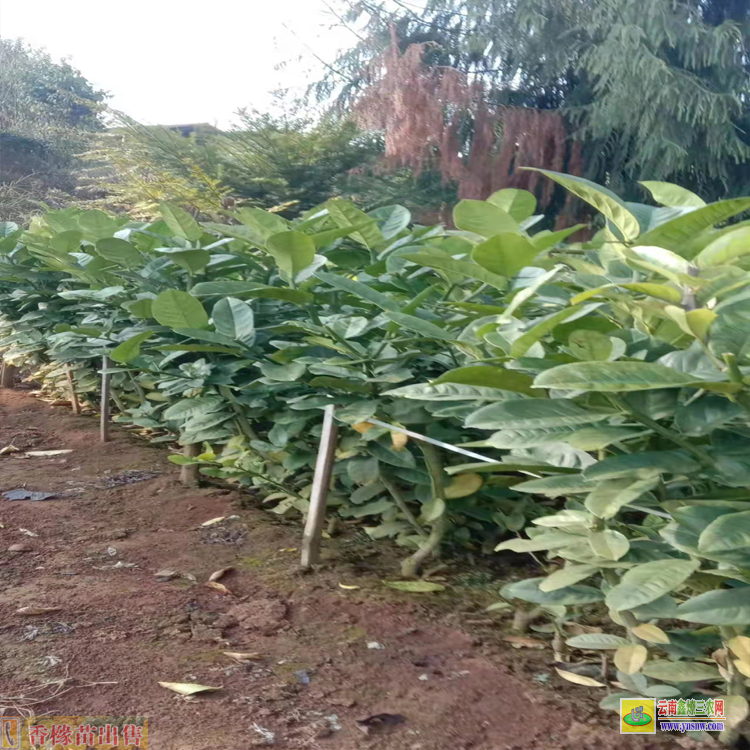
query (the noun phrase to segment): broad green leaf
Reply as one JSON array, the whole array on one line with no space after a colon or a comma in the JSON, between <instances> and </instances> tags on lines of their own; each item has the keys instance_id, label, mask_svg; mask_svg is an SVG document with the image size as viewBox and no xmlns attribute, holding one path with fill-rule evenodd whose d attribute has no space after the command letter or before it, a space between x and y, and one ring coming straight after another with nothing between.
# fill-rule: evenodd
<instances>
[{"instance_id":1,"label":"broad green leaf","mask_svg":"<svg viewBox=\"0 0 750 750\"><path fill-rule=\"evenodd\" d=\"M500 233L475 246L472 252L472 260L489 271L502 276L513 277L524 267L531 264L540 251L527 239L521 235L514 233Z\"/></svg>"},{"instance_id":2,"label":"broad green leaf","mask_svg":"<svg viewBox=\"0 0 750 750\"><path fill-rule=\"evenodd\" d=\"M579 543L582 539L576 535L560 532L548 532L534 537L533 539L525 539L519 538L506 540L495 547L495 551L510 551L518 553L542 551L562 548L570 545Z\"/></svg>"},{"instance_id":3,"label":"broad green leaf","mask_svg":"<svg viewBox=\"0 0 750 750\"><path fill-rule=\"evenodd\" d=\"M482 486L484 481L480 474L473 473L464 473L456 476L444 486L444 492L446 499L456 499L468 496L478 491Z\"/></svg>"},{"instance_id":4,"label":"broad green leaf","mask_svg":"<svg viewBox=\"0 0 750 750\"><path fill-rule=\"evenodd\" d=\"M584 565L567 565L563 568L557 570L548 576L539 586L540 591L545 592L550 592L573 585L592 576L598 572L598 568L593 565Z\"/></svg>"},{"instance_id":5,"label":"broad green leaf","mask_svg":"<svg viewBox=\"0 0 750 750\"><path fill-rule=\"evenodd\" d=\"M390 205L381 207L370 211L367 216L374 218L378 221L380 230L385 239L389 240L395 237L401 232L406 229L411 221L411 212L403 206L399 205Z\"/></svg>"},{"instance_id":6,"label":"broad green leaf","mask_svg":"<svg viewBox=\"0 0 750 750\"><path fill-rule=\"evenodd\" d=\"M613 353L613 340L604 334L594 330L589 330L583 329L578 331L574 331L568 338L568 348L573 356L582 361L607 361Z\"/></svg>"},{"instance_id":7,"label":"broad green leaf","mask_svg":"<svg viewBox=\"0 0 750 750\"><path fill-rule=\"evenodd\" d=\"M687 387L701 387L701 383L693 376L662 365L648 362L590 362L567 364L546 370L538 375L534 382L534 387L602 392L615 392Z\"/></svg>"},{"instance_id":8,"label":"broad green leaf","mask_svg":"<svg viewBox=\"0 0 750 750\"><path fill-rule=\"evenodd\" d=\"M153 335L153 331L143 331L122 342L109 353L109 357L115 361L124 364L134 359L140 355L141 344Z\"/></svg>"},{"instance_id":9,"label":"broad green leaf","mask_svg":"<svg viewBox=\"0 0 750 750\"><path fill-rule=\"evenodd\" d=\"M508 283L506 278L487 270L479 264L462 260L455 260L445 255L434 253L410 252L403 255L405 259L417 264L457 274L472 279L478 280L503 292L507 289Z\"/></svg>"},{"instance_id":10,"label":"broad green leaf","mask_svg":"<svg viewBox=\"0 0 750 750\"><path fill-rule=\"evenodd\" d=\"M128 310L129 313L134 317L142 319L152 318L152 312L153 298L144 298L124 303L123 302L122 307Z\"/></svg>"},{"instance_id":11,"label":"broad green leaf","mask_svg":"<svg viewBox=\"0 0 750 750\"><path fill-rule=\"evenodd\" d=\"M539 526L556 528L564 528L568 526L578 527L582 525L586 526L590 525L593 519L591 515L585 511L566 509L554 514L532 519L532 523Z\"/></svg>"},{"instance_id":12,"label":"broad green leaf","mask_svg":"<svg viewBox=\"0 0 750 750\"><path fill-rule=\"evenodd\" d=\"M211 255L208 251L199 249L185 250L180 250L172 248L157 248L157 252L163 253L176 265L193 274L201 273L206 267L211 259Z\"/></svg>"},{"instance_id":13,"label":"broad green leaf","mask_svg":"<svg viewBox=\"0 0 750 750\"><path fill-rule=\"evenodd\" d=\"M282 217L277 214L255 207L244 207L237 210L236 214L242 223L253 231L263 241L267 241L272 235L289 230L289 223Z\"/></svg>"},{"instance_id":14,"label":"broad green leaf","mask_svg":"<svg viewBox=\"0 0 750 750\"><path fill-rule=\"evenodd\" d=\"M121 266L131 268L136 267L142 263L142 256L136 247L127 241L113 237L100 239L96 244L97 251L100 256Z\"/></svg>"},{"instance_id":15,"label":"broad green leaf","mask_svg":"<svg viewBox=\"0 0 750 750\"><path fill-rule=\"evenodd\" d=\"M306 371L306 365L299 362L292 362L285 365L278 365L270 363L264 363L260 365L260 369L264 376L270 380L281 382L293 382L299 380Z\"/></svg>"},{"instance_id":16,"label":"broad green leaf","mask_svg":"<svg viewBox=\"0 0 750 750\"><path fill-rule=\"evenodd\" d=\"M383 247L386 241L375 220L346 200L336 198L328 201L325 205L336 224L340 227L356 225L362 225L362 228L352 235L353 239L372 250L377 250Z\"/></svg>"},{"instance_id":17,"label":"broad green leaf","mask_svg":"<svg viewBox=\"0 0 750 750\"><path fill-rule=\"evenodd\" d=\"M641 479L652 478L660 474L667 473L676 475L692 473L700 469L700 464L686 453L679 450L666 450L662 451L648 451L637 453L612 456L599 461L584 470L584 477L590 481L597 481L633 477Z\"/></svg>"},{"instance_id":18,"label":"broad green leaf","mask_svg":"<svg viewBox=\"0 0 750 750\"><path fill-rule=\"evenodd\" d=\"M687 662L655 661L647 664L643 667L642 671L646 676L665 681L678 683L708 680L718 680L721 676L716 666L699 662Z\"/></svg>"},{"instance_id":19,"label":"broad green leaf","mask_svg":"<svg viewBox=\"0 0 750 750\"><path fill-rule=\"evenodd\" d=\"M299 305L309 304L314 299L311 294L302 290L283 287L275 287L253 282L222 280L223 281L201 282L196 284L190 289L190 293L195 297L210 296L233 296L239 298L262 298L277 299Z\"/></svg>"},{"instance_id":20,"label":"broad green leaf","mask_svg":"<svg viewBox=\"0 0 750 750\"><path fill-rule=\"evenodd\" d=\"M654 245L678 251L700 232L743 212L750 209L750 198L738 198L715 202L666 222L646 233L638 238L640 245Z\"/></svg>"},{"instance_id":21,"label":"broad green leaf","mask_svg":"<svg viewBox=\"0 0 750 750\"><path fill-rule=\"evenodd\" d=\"M533 215L537 205L536 197L531 193L525 190L512 188L505 188L495 192L487 198L487 202L492 204L502 209L518 222L522 221Z\"/></svg>"},{"instance_id":22,"label":"broad green leaf","mask_svg":"<svg viewBox=\"0 0 750 750\"><path fill-rule=\"evenodd\" d=\"M628 251L625 257L636 259L636 265L640 264L649 270L655 271L678 283L681 275L689 275L691 266L688 261L670 250L654 245L639 244Z\"/></svg>"},{"instance_id":23,"label":"broad green leaf","mask_svg":"<svg viewBox=\"0 0 750 750\"><path fill-rule=\"evenodd\" d=\"M546 230L541 231L531 237L531 242L540 252L549 249L562 242L573 234L587 227L587 224L578 224L569 228L553 232Z\"/></svg>"},{"instance_id":24,"label":"broad green leaf","mask_svg":"<svg viewBox=\"0 0 750 750\"><path fill-rule=\"evenodd\" d=\"M638 221L619 197L607 189L583 178L542 169L523 167L542 173L597 209L618 228L626 241L634 240L640 234L640 226Z\"/></svg>"},{"instance_id":25,"label":"broad green leaf","mask_svg":"<svg viewBox=\"0 0 750 750\"><path fill-rule=\"evenodd\" d=\"M285 231L270 236L267 240L266 248L275 260L283 278L288 282L292 282L298 273L311 265L315 257L315 245L310 236L296 231Z\"/></svg>"},{"instance_id":26,"label":"broad green leaf","mask_svg":"<svg viewBox=\"0 0 750 750\"><path fill-rule=\"evenodd\" d=\"M700 535L698 547L700 552L708 554L719 554L725 552L750 548L750 510L737 513L732 513L721 516L709 524Z\"/></svg>"},{"instance_id":27,"label":"broad green leaf","mask_svg":"<svg viewBox=\"0 0 750 750\"><path fill-rule=\"evenodd\" d=\"M383 395L420 400L437 401L497 401L515 397L513 393L492 387L487 387L449 383L436 383L434 384L420 384L405 386L384 392Z\"/></svg>"},{"instance_id":28,"label":"broad green leaf","mask_svg":"<svg viewBox=\"0 0 750 750\"><path fill-rule=\"evenodd\" d=\"M639 183L650 192L655 201L665 206L672 207L683 207L700 208L706 206L705 202L693 192L672 183L660 181L639 181Z\"/></svg>"},{"instance_id":29,"label":"broad green leaf","mask_svg":"<svg viewBox=\"0 0 750 750\"><path fill-rule=\"evenodd\" d=\"M383 583L390 588L411 593L428 593L444 591L446 588L444 585L427 581L384 581Z\"/></svg>"},{"instance_id":30,"label":"broad green leaf","mask_svg":"<svg viewBox=\"0 0 750 750\"><path fill-rule=\"evenodd\" d=\"M712 625L740 625L745 626L750 620L750 586L743 586L736 588L712 591L694 597L678 606L676 616L681 619L690 622Z\"/></svg>"},{"instance_id":31,"label":"broad green leaf","mask_svg":"<svg viewBox=\"0 0 750 750\"><path fill-rule=\"evenodd\" d=\"M80 252L81 248L81 243L83 236L81 232L76 230L69 230L57 234L52 237L49 242L50 246L56 251L62 253L67 253ZM5 237L4 233L0 232L0 237Z\"/></svg>"},{"instance_id":32,"label":"broad green leaf","mask_svg":"<svg viewBox=\"0 0 750 750\"><path fill-rule=\"evenodd\" d=\"M235 339L247 346L251 346L255 338L255 330L253 310L248 303L233 297L227 297L215 303L212 313L212 318L217 331L223 335Z\"/></svg>"},{"instance_id":33,"label":"broad green leaf","mask_svg":"<svg viewBox=\"0 0 750 750\"><path fill-rule=\"evenodd\" d=\"M391 311L386 311L385 316L398 325L409 330L414 331L425 337L442 340L452 340L456 337L449 333L442 328L428 321L413 315L408 315L403 313Z\"/></svg>"},{"instance_id":34,"label":"broad green leaf","mask_svg":"<svg viewBox=\"0 0 750 750\"><path fill-rule=\"evenodd\" d=\"M322 281L336 288L340 289L360 298L377 306L386 311L396 312L400 309L398 303L392 298L358 281L342 276L322 271L317 271L314 275Z\"/></svg>"},{"instance_id":35,"label":"broad green leaf","mask_svg":"<svg viewBox=\"0 0 750 750\"><path fill-rule=\"evenodd\" d=\"M427 524L432 524L445 514L447 507L444 499L436 497L424 504L422 506L421 520Z\"/></svg>"},{"instance_id":36,"label":"broad green leaf","mask_svg":"<svg viewBox=\"0 0 750 750\"><path fill-rule=\"evenodd\" d=\"M566 443L579 450L586 451L595 451L600 450L614 443L617 443L646 434L640 430L622 427L608 426L599 426L578 430L565 439Z\"/></svg>"},{"instance_id":37,"label":"broad green leaf","mask_svg":"<svg viewBox=\"0 0 750 750\"><path fill-rule=\"evenodd\" d=\"M606 603L609 608L616 611L630 610L656 600L660 597L680 587L682 583L700 567L700 562L696 560L666 559L641 564L626 571L622 577L620 583L613 587L606 595Z\"/></svg>"},{"instance_id":38,"label":"broad green leaf","mask_svg":"<svg viewBox=\"0 0 750 750\"><path fill-rule=\"evenodd\" d=\"M517 233L519 229L518 222L506 211L496 205L485 201L464 199L460 201L453 209L453 220L456 227L463 230L472 232L486 238L502 233Z\"/></svg>"},{"instance_id":39,"label":"broad green leaf","mask_svg":"<svg viewBox=\"0 0 750 750\"><path fill-rule=\"evenodd\" d=\"M514 449L529 448L563 441L570 435L573 428L567 427L559 427L557 428L522 429L511 429L503 430L493 433L488 439L464 444L468 446L481 447L492 447L502 449Z\"/></svg>"},{"instance_id":40,"label":"broad green leaf","mask_svg":"<svg viewBox=\"0 0 750 750\"><path fill-rule=\"evenodd\" d=\"M597 556L611 560L619 560L630 550L630 544L627 538L621 533L615 530L607 529L606 530L593 532L589 538L589 542L593 551Z\"/></svg>"},{"instance_id":41,"label":"broad green leaf","mask_svg":"<svg viewBox=\"0 0 750 750\"><path fill-rule=\"evenodd\" d=\"M750 254L750 226L743 226L733 231L723 234L704 248L695 258L693 262L700 268L708 268L716 265L729 264L737 258Z\"/></svg>"},{"instance_id":42,"label":"broad green leaf","mask_svg":"<svg viewBox=\"0 0 750 750\"><path fill-rule=\"evenodd\" d=\"M183 238L191 242L196 242L201 238L202 231L196 220L186 211L174 203L166 201L160 204L159 210L170 231L176 236Z\"/></svg>"},{"instance_id":43,"label":"broad green leaf","mask_svg":"<svg viewBox=\"0 0 750 750\"><path fill-rule=\"evenodd\" d=\"M602 601L604 595L596 588L583 585L573 585L555 591L545 592L540 590L540 585L546 580L543 576L537 578L525 579L505 585L500 592L501 596L506 599L519 599L536 604L549 605L574 606Z\"/></svg>"},{"instance_id":44,"label":"broad green leaf","mask_svg":"<svg viewBox=\"0 0 750 750\"><path fill-rule=\"evenodd\" d=\"M112 237L114 233L118 230L125 219L118 220L98 209L81 211L77 216L77 220L78 226L84 234L84 238L92 242L96 242L100 239L107 237Z\"/></svg>"},{"instance_id":45,"label":"broad green leaf","mask_svg":"<svg viewBox=\"0 0 750 750\"><path fill-rule=\"evenodd\" d=\"M640 282L638 283L627 283L617 285L624 288L675 304L679 304L682 298L682 295L679 289L662 284L646 282Z\"/></svg>"},{"instance_id":46,"label":"broad green leaf","mask_svg":"<svg viewBox=\"0 0 750 750\"><path fill-rule=\"evenodd\" d=\"M616 650L613 659L614 663L618 670L624 674L631 675L640 672L648 658L648 651L642 644L626 644Z\"/></svg>"},{"instance_id":47,"label":"broad green leaf","mask_svg":"<svg viewBox=\"0 0 750 750\"><path fill-rule=\"evenodd\" d=\"M159 294L152 304L152 316L161 324L174 329L179 328L192 328L199 329L208 327L209 318L201 303L194 297L186 292L175 290L166 290Z\"/></svg>"},{"instance_id":48,"label":"broad green leaf","mask_svg":"<svg viewBox=\"0 0 750 750\"><path fill-rule=\"evenodd\" d=\"M473 413L466 419L465 426L482 429L541 428L556 428L595 423L610 418L614 413L608 410L584 409L571 399L513 399L486 406Z\"/></svg>"},{"instance_id":49,"label":"broad green leaf","mask_svg":"<svg viewBox=\"0 0 750 750\"><path fill-rule=\"evenodd\" d=\"M658 485L658 478L647 477L642 479L617 479L600 482L586 499L585 504L586 508L598 518L607 519L614 517L622 507L635 501L644 494Z\"/></svg>"},{"instance_id":50,"label":"broad green leaf","mask_svg":"<svg viewBox=\"0 0 750 750\"><path fill-rule=\"evenodd\" d=\"M473 365L448 371L431 383L435 385L443 383L452 383L488 387L517 392L532 396L538 396L539 392L530 388L533 380L530 376L523 373L489 365Z\"/></svg>"},{"instance_id":51,"label":"broad green leaf","mask_svg":"<svg viewBox=\"0 0 750 750\"><path fill-rule=\"evenodd\" d=\"M209 397L191 398L187 398L179 401L166 409L163 413L163 417L168 420L180 420L189 418L199 414L207 414L216 411L226 404L225 400L217 396Z\"/></svg>"},{"instance_id":52,"label":"broad green leaf","mask_svg":"<svg viewBox=\"0 0 750 750\"><path fill-rule=\"evenodd\" d=\"M566 639L566 645L572 648L584 650L614 650L626 646L630 643L627 639L613 634L601 633L587 633L579 635Z\"/></svg>"},{"instance_id":53,"label":"broad green leaf","mask_svg":"<svg viewBox=\"0 0 750 750\"><path fill-rule=\"evenodd\" d=\"M511 355L516 358L524 356L531 346L553 330L560 324L566 320L575 320L584 316L600 306L600 303L594 303L582 307L571 306L545 318L533 325L522 335L513 341L511 348Z\"/></svg>"},{"instance_id":54,"label":"broad green leaf","mask_svg":"<svg viewBox=\"0 0 750 750\"><path fill-rule=\"evenodd\" d=\"M357 225L345 226L334 229L329 229L321 231L311 235L317 249L325 248L337 239L349 236L371 225L371 220Z\"/></svg>"},{"instance_id":55,"label":"broad green leaf","mask_svg":"<svg viewBox=\"0 0 750 750\"><path fill-rule=\"evenodd\" d=\"M535 479L514 485L514 490L517 491L538 494L553 498L563 496L570 494L578 494L589 493L595 485L584 478L582 474L573 474L569 475L557 476Z\"/></svg>"}]
</instances>

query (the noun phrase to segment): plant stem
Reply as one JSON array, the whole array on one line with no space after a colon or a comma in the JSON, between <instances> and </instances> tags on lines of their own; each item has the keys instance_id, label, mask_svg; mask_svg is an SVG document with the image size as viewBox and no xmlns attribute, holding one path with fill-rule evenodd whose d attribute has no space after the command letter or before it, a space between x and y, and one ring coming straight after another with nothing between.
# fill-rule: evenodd
<instances>
[{"instance_id":1,"label":"plant stem","mask_svg":"<svg viewBox=\"0 0 750 750\"><path fill-rule=\"evenodd\" d=\"M427 537L427 533L424 528L420 525L417 519L409 508L407 503L401 491L400 487L383 474L381 472L380 477L383 484L391 495L399 509L403 514L415 530L420 536Z\"/></svg>"},{"instance_id":2,"label":"plant stem","mask_svg":"<svg viewBox=\"0 0 750 750\"><path fill-rule=\"evenodd\" d=\"M618 396L608 395L609 400L616 406L622 410L627 412L635 419L664 437L670 440L695 456L703 466L711 466L714 462L712 458L704 449L689 442L658 423L628 404Z\"/></svg>"},{"instance_id":3,"label":"plant stem","mask_svg":"<svg viewBox=\"0 0 750 750\"><path fill-rule=\"evenodd\" d=\"M420 567L427 558L436 553L447 529L447 512L445 509L442 514L432 522L431 531L426 540L415 553L402 562L401 573L403 577L408 578L416 577ZM445 496L443 484L443 464L439 453L435 447L427 443L418 440L418 445L424 456L431 479L434 498L445 502Z\"/></svg>"}]
</instances>

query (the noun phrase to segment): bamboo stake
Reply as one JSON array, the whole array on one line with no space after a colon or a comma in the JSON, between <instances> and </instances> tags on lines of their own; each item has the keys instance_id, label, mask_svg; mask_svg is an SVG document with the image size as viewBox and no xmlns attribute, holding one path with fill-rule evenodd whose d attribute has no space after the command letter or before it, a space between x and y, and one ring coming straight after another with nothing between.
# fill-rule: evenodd
<instances>
[{"instance_id":1,"label":"bamboo stake","mask_svg":"<svg viewBox=\"0 0 750 750\"><path fill-rule=\"evenodd\" d=\"M111 376L106 372L109 367L109 360L106 354L102 359L102 378L101 399L100 438L100 442L104 443L109 442L110 438L109 429L110 425L109 421L110 415L110 386Z\"/></svg>"},{"instance_id":2,"label":"bamboo stake","mask_svg":"<svg viewBox=\"0 0 750 750\"><path fill-rule=\"evenodd\" d=\"M308 570L319 561L321 538L325 520L326 504L336 446L337 432L337 426L334 419L334 405L328 405L324 411L324 418L310 499L310 506L305 524L302 543L301 566L302 570Z\"/></svg>"},{"instance_id":3,"label":"bamboo stake","mask_svg":"<svg viewBox=\"0 0 750 750\"><path fill-rule=\"evenodd\" d=\"M3 388L10 389L14 388L15 381L16 367L10 363L3 362L2 366L2 370L0 374L0 387Z\"/></svg>"},{"instance_id":4,"label":"bamboo stake","mask_svg":"<svg viewBox=\"0 0 750 750\"><path fill-rule=\"evenodd\" d=\"M80 415L81 412L80 405L76 391L71 368L70 365L66 365L66 377L70 393L70 398L72 410L75 415Z\"/></svg>"},{"instance_id":5,"label":"bamboo stake","mask_svg":"<svg viewBox=\"0 0 750 750\"><path fill-rule=\"evenodd\" d=\"M199 475L199 464L193 464L191 465L182 465L180 473L180 482L184 485L190 487L194 487L198 485ZM198 443L184 445L183 456L190 458L194 458L200 454L201 445Z\"/></svg>"}]
</instances>

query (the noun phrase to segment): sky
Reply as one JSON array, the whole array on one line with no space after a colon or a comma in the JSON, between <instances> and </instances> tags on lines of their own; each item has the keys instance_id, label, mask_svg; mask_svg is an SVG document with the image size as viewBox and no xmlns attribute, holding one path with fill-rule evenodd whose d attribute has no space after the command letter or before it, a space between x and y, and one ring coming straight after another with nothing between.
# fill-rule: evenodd
<instances>
[{"instance_id":1,"label":"sky","mask_svg":"<svg viewBox=\"0 0 750 750\"><path fill-rule=\"evenodd\" d=\"M239 107L267 110L274 104L271 92L282 87L292 94L303 94L307 83L318 78L324 69L316 56L330 62L338 50L357 41L352 32L342 27L328 7L336 7L337 0L150 0L0 0L0 37L25 39L31 46L45 48L54 59L66 58L97 86L111 94L110 105L150 125L207 122L226 128Z\"/></svg>"}]
</instances>

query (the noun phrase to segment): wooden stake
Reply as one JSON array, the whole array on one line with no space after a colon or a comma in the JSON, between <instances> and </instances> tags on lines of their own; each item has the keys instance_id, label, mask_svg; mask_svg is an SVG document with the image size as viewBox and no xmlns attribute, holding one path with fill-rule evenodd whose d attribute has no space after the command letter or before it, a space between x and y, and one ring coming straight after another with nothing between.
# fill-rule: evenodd
<instances>
[{"instance_id":1,"label":"wooden stake","mask_svg":"<svg viewBox=\"0 0 750 750\"><path fill-rule=\"evenodd\" d=\"M110 384L111 376L106 371L109 367L109 359L105 354L102 359L102 373L101 404L100 409L101 413L100 424L100 440L102 443L109 442L110 438L109 432L110 422Z\"/></svg>"},{"instance_id":2,"label":"wooden stake","mask_svg":"<svg viewBox=\"0 0 750 750\"><path fill-rule=\"evenodd\" d=\"M76 391L71 368L70 365L66 365L66 378L68 383L70 394L70 398L72 410L75 415L80 415L81 412L80 405Z\"/></svg>"},{"instance_id":3,"label":"wooden stake","mask_svg":"<svg viewBox=\"0 0 750 750\"><path fill-rule=\"evenodd\" d=\"M334 405L325 407L323 424L310 499L310 506L304 529L302 545L301 566L303 570L308 570L319 561L321 539L325 518L327 495L330 482L337 437L337 426L334 419Z\"/></svg>"},{"instance_id":4,"label":"wooden stake","mask_svg":"<svg viewBox=\"0 0 750 750\"><path fill-rule=\"evenodd\" d=\"M15 381L16 367L10 363L3 362L2 366L2 370L0 374L0 387L10 389L14 388Z\"/></svg>"},{"instance_id":5,"label":"wooden stake","mask_svg":"<svg viewBox=\"0 0 750 750\"><path fill-rule=\"evenodd\" d=\"M182 465L180 475L180 482L184 485L190 487L194 487L198 485L199 475L199 464L193 464L191 465ZM194 458L200 454L201 445L198 443L184 445L183 456L190 458Z\"/></svg>"}]
</instances>

